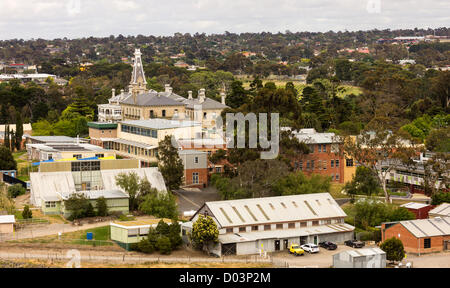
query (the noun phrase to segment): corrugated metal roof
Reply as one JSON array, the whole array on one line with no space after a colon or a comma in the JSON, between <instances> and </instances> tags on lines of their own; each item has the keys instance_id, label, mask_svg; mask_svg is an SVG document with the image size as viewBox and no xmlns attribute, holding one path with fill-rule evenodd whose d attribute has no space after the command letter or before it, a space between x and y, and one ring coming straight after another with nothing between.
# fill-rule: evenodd
<instances>
[{"instance_id":1,"label":"corrugated metal roof","mask_svg":"<svg viewBox=\"0 0 450 288\"><path fill-rule=\"evenodd\" d=\"M399 207L402 207L412 209L419 209L430 206L428 204L412 202L410 202L405 204L404 204Z\"/></svg>"},{"instance_id":2,"label":"corrugated metal roof","mask_svg":"<svg viewBox=\"0 0 450 288\"><path fill-rule=\"evenodd\" d=\"M127 229L145 228L149 228L151 226L155 226L162 220L166 223L168 224L172 224L172 220L171 219L163 218L164 219L148 219L133 221L115 221L110 223L111 226L114 226Z\"/></svg>"},{"instance_id":3,"label":"corrugated metal roof","mask_svg":"<svg viewBox=\"0 0 450 288\"><path fill-rule=\"evenodd\" d=\"M42 199L52 199L48 201L55 201L64 195L69 195L76 192L74 178L71 171L65 172L46 172L30 173L31 189L30 201L34 205L40 207ZM99 195L103 193L109 193L116 198L117 192L111 192L113 191L123 191L123 189L117 186L115 177L122 173L128 174L133 172L137 174L139 178L146 178L150 183L152 187L164 193L167 192L164 180L162 175L157 167L149 167L151 168L129 169L105 170L100 171L103 184L102 190L93 191L89 191L93 197L96 192Z\"/></svg>"},{"instance_id":4,"label":"corrugated metal roof","mask_svg":"<svg viewBox=\"0 0 450 288\"><path fill-rule=\"evenodd\" d=\"M445 217L449 216L450 218L450 203L444 203L440 205L429 211L429 216L430 214L437 215Z\"/></svg>"},{"instance_id":5,"label":"corrugated metal roof","mask_svg":"<svg viewBox=\"0 0 450 288\"><path fill-rule=\"evenodd\" d=\"M361 257L372 256L382 254L386 254L384 251L378 248L364 248L366 249L350 250L344 251L338 254L344 253L349 255L352 257Z\"/></svg>"},{"instance_id":6,"label":"corrugated metal roof","mask_svg":"<svg viewBox=\"0 0 450 288\"><path fill-rule=\"evenodd\" d=\"M13 215L1 215L0 218L0 224L4 224L15 223L15 216Z\"/></svg>"},{"instance_id":7,"label":"corrugated metal roof","mask_svg":"<svg viewBox=\"0 0 450 288\"><path fill-rule=\"evenodd\" d=\"M223 244L231 243L246 242L254 241L264 239L281 239L297 237L313 235L327 234L331 233L342 232L349 232L354 230L353 226L346 224L338 224L334 225L324 225L311 227L307 227L294 229L285 229L265 231L255 231L242 233L228 234L222 234L218 236L219 241ZM332 227L338 225L339 227L338 231L335 227Z\"/></svg>"},{"instance_id":8,"label":"corrugated metal roof","mask_svg":"<svg viewBox=\"0 0 450 288\"><path fill-rule=\"evenodd\" d=\"M202 124L200 122L185 120L181 121L177 120L171 120L155 118L155 119L140 120L136 120L124 121L120 123L123 125L128 125L137 126L145 128L156 129L168 129L188 127L199 126Z\"/></svg>"},{"instance_id":9,"label":"corrugated metal roof","mask_svg":"<svg viewBox=\"0 0 450 288\"><path fill-rule=\"evenodd\" d=\"M82 194L88 199L97 199L103 197L107 199L116 199L129 198L128 194L119 190L90 190L92 191L87 191L77 192L77 194ZM60 193L59 193L64 200L66 200L70 198L74 193L69 191L65 191Z\"/></svg>"},{"instance_id":10,"label":"corrugated metal roof","mask_svg":"<svg viewBox=\"0 0 450 288\"><path fill-rule=\"evenodd\" d=\"M321 144L332 143L336 143L337 141L335 138L335 133L318 133L313 129L302 129L299 131L294 131L293 133L295 136L299 141L299 142L303 142L309 144Z\"/></svg>"},{"instance_id":11,"label":"corrugated metal roof","mask_svg":"<svg viewBox=\"0 0 450 288\"><path fill-rule=\"evenodd\" d=\"M416 237L418 238L429 237L450 235L450 217L441 218L437 217L432 219L425 219L406 221L401 221L400 224L402 225Z\"/></svg>"},{"instance_id":12,"label":"corrugated metal roof","mask_svg":"<svg viewBox=\"0 0 450 288\"><path fill-rule=\"evenodd\" d=\"M329 193L319 193L317 194L310 194L287 196L234 200L211 202L205 203L222 227L232 226L270 223L309 220L313 219L345 217L345 213L336 202ZM239 211L245 222L234 212L233 206ZM222 210L229 216L225 216Z\"/></svg>"}]
</instances>

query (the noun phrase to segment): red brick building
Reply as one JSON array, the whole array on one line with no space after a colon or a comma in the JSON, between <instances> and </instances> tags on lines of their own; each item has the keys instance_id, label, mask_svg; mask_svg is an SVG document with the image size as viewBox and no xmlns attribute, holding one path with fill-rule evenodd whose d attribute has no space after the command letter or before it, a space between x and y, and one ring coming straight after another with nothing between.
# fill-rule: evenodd
<instances>
[{"instance_id":1,"label":"red brick building","mask_svg":"<svg viewBox=\"0 0 450 288\"><path fill-rule=\"evenodd\" d=\"M421 254L428 253L446 251L450 250L450 217L445 218L423 219L418 220L404 221L393 223L383 223L381 231L382 233L382 241L392 238L396 238L401 240L407 253Z\"/></svg>"},{"instance_id":2,"label":"red brick building","mask_svg":"<svg viewBox=\"0 0 450 288\"><path fill-rule=\"evenodd\" d=\"M356 166L353 159L347 159L342 152L341 142L339 143L334 133L318 133L313 129L302 129L298 132L294 130L293 135L297 138L299 142L303 142L309 146L310 150L309 154L300 155L293 160L293 165L296 170L302 172L307 175L318 174L331 177L333 182L344 183L351 181L356 170Z\"/></svg>"},{"instance_id":3,"label":"red brick building","mask_svg":"<svg viewBox=\"0 0 450 288\"><path fill-rule=\"evenodd\" d=\"M207 187L208 183L208 177L207 152L198 151L194 150L182 150L178 152L184 166L184 173L183 186L191 188L203 188Z\"/></svg>"},{"instance_id":4,"label":"red brick building","mask_svg":"<svg viewBox=\"0 0 450 288\"><path fill-rule=\"evenodd\" d=\"M88 124L89 130L90 144L96 145L104 148L103 144L103 140L101 139L106 139L117 138L117 129L118 125L116 123L98 122L89 122Z\"/></svg>"},{"instance_id":5,"label":"red brick building","mask_svg":"<svg viewBox=\"0 0 450 288\"><path fill-rule=\"evenodd\" d=\"M415 215L416 219L428 219L428 213L432 208L433 210L433 206L427 204L421 203L410 202L402 205L399 207L404 207Z\"/></svg>"}]
</instances>

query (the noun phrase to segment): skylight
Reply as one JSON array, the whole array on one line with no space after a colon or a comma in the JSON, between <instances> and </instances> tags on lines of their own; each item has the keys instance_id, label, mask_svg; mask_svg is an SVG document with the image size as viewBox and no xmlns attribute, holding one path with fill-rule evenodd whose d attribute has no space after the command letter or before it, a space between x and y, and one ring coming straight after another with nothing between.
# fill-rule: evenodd
<instances>
[{"instance_id":1,"label":"skylight","mask_svg":"<svg viewBox=\"0 0 450 288\"><path fill-rule=\"evenodd\" d=\"M304 202L306 205L315 216L318 216L315 211L314 211L310 205L307 201L304 201Z\"/></svg>"},{"instance_id":2,"label":"skylight","mask_svg":"<svg viewBox=\"0 0 450 288\"><path fill-rule=\"evenodd\" d=\"M256 205L261 212L264 216L266 219L267 220L269 221L270 219L262 208L258 203L257 205Z\"/></svg>"},{"instance_id":3,"label":"skylight","mask_svg":"<svg viewBox=\"0 0 450 288\"><path fill-rule=\"evenodd\" d=\"M252 212L247 205L243 206L246 208L247 212L251 215L254 220L254 221L258 221L258 220Z\"/></svg>"},{"instance_id":4,"label":"skylight","mask_svg":"<svg viewBox=\"0 0 450 288\"><path fill-rule=\"evenodd\" d=\"M232 208L236 214L237 214L241 221L245 223L245 220L244 219L239 212L236 207L233 206Z\"/></svg>"},{"instance_id":5,"label":"skylight","mask_svg":"<svg viewBox=\"0 0 450 288\"><path fill-rule=\"evenodd\" d=\"M234 223L232 221L227 214L223 208L220 208L221 211L228 221L230 223Z\"/></svg>"}]
</instances>

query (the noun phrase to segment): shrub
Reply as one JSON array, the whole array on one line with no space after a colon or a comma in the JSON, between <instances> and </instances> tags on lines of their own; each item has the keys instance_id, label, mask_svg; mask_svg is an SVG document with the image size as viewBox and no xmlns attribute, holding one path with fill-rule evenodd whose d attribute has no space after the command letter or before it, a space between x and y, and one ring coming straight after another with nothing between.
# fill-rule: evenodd
<instances>
[{"instance_id":1,"label":"shrub","mask_svg":"<svg viewBox=\"0 0 450 288\"><path fill-rule=\"evenodd\" d=\"M23 209L22 215L23 219L31 219L32 217L32 212L27 204L26 206L25 204L24 211Z\"/></svg>"},{"instance_id":2,"label":"shrub","mask_svg":"<svg viewBox=\"0 0 450 288\"><path fill-rule=\"evenodd\" d=\"M96 200L97 214L98 216L103 217L108 216L108 209L106 199L103 197L101 197Z\"/></svg>"},{"instance_id":3,"label":"shrub","mask_svg":"<svg viewBox=\"0 0 450 288\"><path fill-rule=\"evenodd\" d=\"M169 235L170 241L172 245L172 249L175 249L182 245L182 239L180 234L181 232L181 227L177 220L173 220L171 225L169 227Z\"/></svg>"},{"instance_id":4,"label":"shrub","mask_svg":"<svg viewBox=\"0 0 450 288\"><path fill-rule=\"evenodd\" d=\"M165 194L149 194L143 197L143 201L139 206L139 211L140 211L148 215L152 215L156 217L163 218L168 218L170 219L176 217L178 214L177 206L175 197L169 192Z\"/></svg>"},{"instance_id":5,"label":"shrub","mask_svg":"<svg viewBox=\"0 0 450 288\"><path fill-rule=\"evenodd\" d=\"M137 246L138 250L139 251L144 253L149 254L153 253L155 250L155 246L151 243L150 243L148 239L144 239L140 241Z\"/></svg>"},{"instance_id":6,"label":"shrub","mask_svg":"<svg viewBox=\"0 0 450 288\"><path fill-rule=\"evenodd\" d=\"M405 256L405 254L404 247L402 241L396 238L390 238L383 242L380 247L382 250L386 252L386 259L389 261L394 261L394 262L403 260Z\"/></svg>"},{"instance_id":7,"label":"shrub","mask_svg":"<svg viewBox=\"0 0 450 288\"><path fill-rule=\"evenodd\" d=\"M160 236L162 237L159 237L156 243L156 246L158 250L159 250L161 254L168 255L172 252L172 245L169 238L165 236Z\"/></svg>"},{"instance_id":8,"label":"shrub","mask_svg":"<svg viewBox=\"0 0 450 288\"><path fill-rule=\"evenodd\" d=\"M432 196L432 205L439 205L443 203L450 203L450 193L448 192L439 192L441 193L437 193L433 195Z\"/></svg>"},{"instance_id":9,"label":"shrub","mask_svg":"<svg viewBox=\"0 0 450 288\"><path fill-rule=\"evenodd\" d=\"M156 232L162 236L169 236L170 226L161 219L156 228Z\"/></svg>"},{"instance_id":10,"label":"shrub","mask_svg":"<svg viewBox=\"0 0 450 288\"><path fill-rule=\"evenodd\" d=\"M66 200L64 204L65 204L66 210L70 212L70 216L68 218L69 220L74 221L72 220L83 218L87 216L87 212L90 210L89 206L92 206L89 201L84 195L80 194L72 194L68 200ZM92 208L92 213L93 211L93 206Z\"/></svg>"},{"instance_id":11,"label":"shrub","mask_svg":"<svg viewBox=\"0 0 450 288\"><path fill-rule=\"evenodd\" d=\"M20 184L16 184L14 185L9 187L8 190L8 197L13 198L15 198L26 193L26 189Z\"/></svg>"}]
</instances>

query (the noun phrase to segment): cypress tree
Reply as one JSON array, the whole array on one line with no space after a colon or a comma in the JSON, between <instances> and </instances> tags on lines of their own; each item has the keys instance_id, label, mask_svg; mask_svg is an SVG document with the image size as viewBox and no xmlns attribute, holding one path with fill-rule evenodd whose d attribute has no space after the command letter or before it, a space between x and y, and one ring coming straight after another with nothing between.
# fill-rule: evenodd
<instances>
[{"instance_id":1,"label":"cypress tree","mask_svg":"<svg viewBox=\"0 0 450 288\"><path fill-rule=\"evenodd\" d=\"M9 150L11 150L10 139L10 134L9 125L7 125L5 126L4 137L4 146Z\"/></svg>"},{"instance_id":2,"label":"cypress tree","mask_svg":"<svg viewBox=\"0 0 450 288\"><path fill-rule=\"evenodd\" d=\"M23 133L23 123L21 115L18 111L17 113L16 120L16 125L15 142L15 146L17 150L17 151L21 150Z\"/></svg>"}]
</instances>

